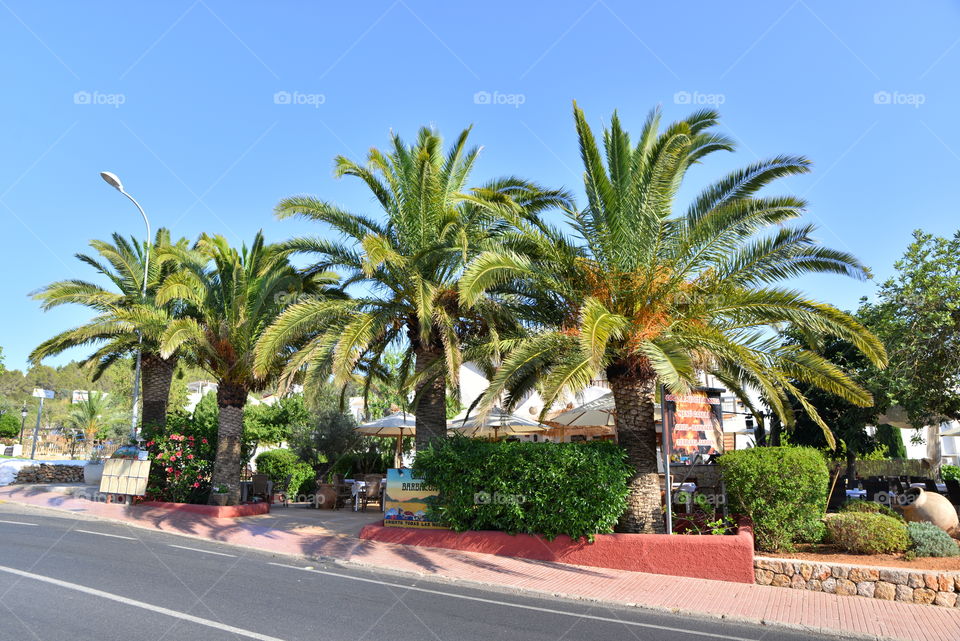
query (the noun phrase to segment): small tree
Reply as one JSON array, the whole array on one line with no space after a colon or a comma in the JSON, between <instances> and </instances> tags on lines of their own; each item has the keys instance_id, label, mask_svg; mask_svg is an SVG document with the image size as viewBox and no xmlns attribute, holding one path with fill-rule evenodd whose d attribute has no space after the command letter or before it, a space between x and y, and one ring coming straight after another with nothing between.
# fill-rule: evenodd
<instances>
[{"instance_id":1,"label":"small tree","mask_svg":"<svg viewBox=\"0 0 960 641\"><path fill-rule=\"evenodd\" d=\"M300 458L312 466L320 479L325 478L340 460L353 453L363 440L356 430L356 423L351 416L333 408L320 411L314 426L298 426L293 429L290 442L292 448Z\"/></svg>"}]
</instances>

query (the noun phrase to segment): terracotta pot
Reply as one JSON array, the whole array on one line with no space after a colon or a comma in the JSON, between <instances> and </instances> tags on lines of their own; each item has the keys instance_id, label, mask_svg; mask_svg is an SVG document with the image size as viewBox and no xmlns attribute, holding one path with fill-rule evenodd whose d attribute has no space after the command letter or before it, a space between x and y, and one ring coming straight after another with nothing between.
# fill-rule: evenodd
<instances>
[{"instance_id":1,"label":"terracotta pot","mask_svg":"<svg viewBox=\"0 0 960 641\"><path fill-rule=\"evenodd\" d=\"M947 498L939 494L928 492L921 488L910 488L901 495L899 501L900 510L907 521L916 522L928 521L939 527L955 537L960 535L960 519L956 509Z\"/></svg>"},{"instance_id":2,"label":"terracotta pot","mask_svg":"<svg viewBox=\"0 0 960 641\"><path fill-rule=\"evenodd\" d=\"M314 507L322 509L333 509L336 503L337 495L336 489L332 484L322 483L324 484L319 484L316 490L314 502Z\"/></svg>"}]
</instances>

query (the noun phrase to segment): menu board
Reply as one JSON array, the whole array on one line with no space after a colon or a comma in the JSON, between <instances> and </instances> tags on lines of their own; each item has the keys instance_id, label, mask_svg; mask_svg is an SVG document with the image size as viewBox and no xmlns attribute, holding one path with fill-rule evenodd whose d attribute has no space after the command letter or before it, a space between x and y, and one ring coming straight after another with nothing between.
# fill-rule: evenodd
<instances>
[{"instance_id":1,"label":"menu board","mask_svg":"<svg viewBox=\"0 0 960 641\"><path fill-rule=\"evenodd\" d=\"M437 495L436 490L426 485L421 479L413 477L412 469L388 469L384 503L384 526L429 529L447 529L427 517L428 505L427 500Z\"/></svg>"},{"instance_id":2,"label":"menu board","mask_svg":"<svg viewBox=\"0 0 960 641\"><path fill-rule=\"evenodd\" d=\"M685 395L665 394L663 406L663 423L671 465L686 465L705 462L709 456L722 453L723 447L722 410L719 390L708 388L702 388Z\"/></svg>"}]
</instances>

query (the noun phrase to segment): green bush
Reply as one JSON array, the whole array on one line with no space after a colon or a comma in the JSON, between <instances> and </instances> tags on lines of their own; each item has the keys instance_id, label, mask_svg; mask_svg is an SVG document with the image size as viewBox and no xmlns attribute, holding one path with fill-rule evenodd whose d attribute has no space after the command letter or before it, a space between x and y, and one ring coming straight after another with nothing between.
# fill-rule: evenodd
<instances>
[{"instance_id":1,"label":"green bush","mask_svg":"<svg viewBox=\"0 0 960 641\"><path fill-rule=\"evenodd\" d=\"M0 437L5 438L14 438L19 436L21 422L16 415L10 412L6 412L0 415Z\"/></svg>"},{"instance_id":2,"label":"green bush","mask_svg":"<svg viewBox=\"0 0 960 641\"><path fill-rule=\"evenodd\" d=\"M857 500L847 500L840 508L838 512L845 513L877 513L894 518L901 522L905 522L904 517L888 506L875 501Z\"/></svg>"},{"instance_id":3,"label":"green bush","mask_svg":"<svg viewBox=\"0 0 960 641\"><path fill-rule=\"evenodd\" d=\"M592 540L594 534L610 532L625 509L628 490L626 482L630 474L623 449L612 442L566 443L492 442L456 437L435 442L431 447L417 454L414 471L427 485L438 489L439 497L430 507L430 515L456 531L475 530L497 530L512 533L541 534L550 539L564 533L575 539L585 537Z\"/></svg>"},{"instance_id":4,"label":"green bush","mask_svg":"<svg viewBox=\"0 0 960 641\"><path fill-rule=\"evenodd\" d=\"M906 526L892 517L877 513L863 513L850 512L833 515L826 520L829 540L849 552L860 554L878 554L904 552L910 543Z\"/></svg>"},{"instance_id":5,"label":"green bush","mask_svg":"<svg viewBox=\"0 0 960 641\"><path fill-rule=\"evenodd\" d=\"M910 541L910 550L916 557L955 557L960 555L957 544L944 530L929 522L912 522L907 524L907 531Z\"/></svg>"},{"instance_id":6,"label":"green bush","mask_svg":"<svg viewBox=\"0 0 960 641\"><path fill-rule=\"evenodd\" d=\"M727 489L729 506L733 512L747 517L753 522L756 546L762 550L790 550L795 541L817 541L822 537L823 527L821 521L826 509L829 479L828 469L823 455L815 449L802 447L762 447L728 452L719 458L719 462Z\"/></svg>"},{"instance_id":7,"label":"green bush","mask_svg":"<svg viewBox=\"0 0 960 641\"><path fill-rule=\"evenodd\" d=\"M950 465L941 465L941 475L944 480L956 480L960 481L960 466Z\"/></svg>"},{"instance_id":8,"label":"green bush","mask_svg":"<svg viewBox=\"0 0 960 641\"><path fill-rule=\"evenodd\" d=\"M314 472L312 467L300 459L291 449L276 449L263 452L256 457L256 468L259 473L267 474L274 483L281 482L289 475L291 476L287 494L291 497L312 492L313 488Z\"/></svg>"}]
</instances>

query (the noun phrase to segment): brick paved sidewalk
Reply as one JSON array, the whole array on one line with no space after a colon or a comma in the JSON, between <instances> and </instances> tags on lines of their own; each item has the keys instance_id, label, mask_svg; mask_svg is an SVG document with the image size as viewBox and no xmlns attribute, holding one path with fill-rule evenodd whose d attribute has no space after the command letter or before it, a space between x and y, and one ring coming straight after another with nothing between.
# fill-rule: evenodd
<instances>
[{"instance_id":1,"label":"brick paved sidewalk","mask_svg":"<svg viewBox=\"0 0 960 641\"><path fill-rule=\"evenodd\" d=\"M788 589L538 562L491 555L363 541L350 535L317 533L316 528L290 527L290 519L268 516L239 519L217 519L150 508L97 503L32 486L0 487L0 500L67 511L125 522L131 525L279 553L331 559L338 562L411 573L440 579L560 596L757 623L780 625L854 638L893 639L915 641L957 641L960 637L960 610Z\"/></svg>"}]
</instances>

